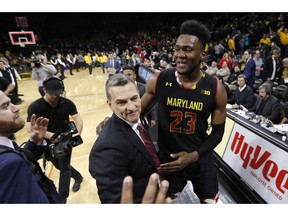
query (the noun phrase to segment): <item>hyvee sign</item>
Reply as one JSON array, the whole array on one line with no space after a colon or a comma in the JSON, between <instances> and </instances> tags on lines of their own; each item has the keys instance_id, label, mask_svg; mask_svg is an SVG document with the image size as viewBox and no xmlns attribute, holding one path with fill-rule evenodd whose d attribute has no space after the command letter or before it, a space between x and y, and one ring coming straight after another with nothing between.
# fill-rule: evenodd
<instances>
[{"instance_id":1,"label":"hyvee sign","mask_svg":"<svg viewBox=\"0 0 288 216\"><path fill-rule=\"evenodd\" d=\"M268 203L288 203L288 153L274 145L238 124L235 124L231 134L224 154L223 159L233 170L245 180L248 185L252 188Z\"/></svg>"}]
</instances>

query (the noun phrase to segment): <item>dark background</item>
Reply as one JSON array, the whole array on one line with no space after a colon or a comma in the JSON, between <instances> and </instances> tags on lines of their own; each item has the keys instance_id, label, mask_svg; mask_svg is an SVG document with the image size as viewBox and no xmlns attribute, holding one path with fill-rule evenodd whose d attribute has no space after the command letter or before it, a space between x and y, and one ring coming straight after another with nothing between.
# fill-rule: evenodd
<instances>
[{"instance_id":1,"label":"dark background","mask_svg":"<svg viewBox=\"0 0 288 216\"><path fill-rule=\"evenodd\" d=\"M26 17L29 27L23 30L35 31L33 32L40 37L39 39L46 42L50 40L74 38L78 40L93 40L102 39L103 35L106 37L112 37L122 32L126 34L133 34L140 30L148 30L166 27L168 30L173 25L178 29L179 26L184 20L193 18L206 23L217 21L216 25L223 24L230 22L236 18L240 18L244 15L249 14L253 14L260 16L264 19L267 13L229 13L225 12L211 13L134 13L81 13L77 12L63 13L32 13L27 12L23 13L0 13L0 28L1 38L9 38L8 31L17 31L21 29L16 24L15 17Z\"/></svg>"},{"instance_id":2,"label":"dark background","mask_svg":"<svg viewBox=\"0 0 288 216\"><path fill-rule=\"evenodd\" d=\"M123 46L127 45L127 40L134 37L139 31L148 32L155 34L162 34L166 32L178 34L180 24L187 19L196 19L206 24L212 35L212 40L216 41L227 36L225 32L218 30L226 25L237 22L237 28L244 32L249 28L249 24L257 20L265 20L269 16L269 24L276 32L278 22L277 18L282 13L239 13L229 12L197 13L193 12L169 13L106 13L82 13L78 12L54 13L50 12L36 13L27 12L19 13L0 13L0 49L2 50L11 47L11 44L8 32L24 30L34 32L38 39L37 44L43 45L51 43L55 44L63 42L75 43L79 44L86 43L96 43L101 44L108 40L117 41L120 47L122 42L119 38L119 35L124 35L125 41L123 41ZM17 27L15 17L26 17L28 24L28 28L21 28ZM13 46L13 49L19 48L19 46ZM287 13L285 17L287 24Z\"/></svg>"}]
</instances>

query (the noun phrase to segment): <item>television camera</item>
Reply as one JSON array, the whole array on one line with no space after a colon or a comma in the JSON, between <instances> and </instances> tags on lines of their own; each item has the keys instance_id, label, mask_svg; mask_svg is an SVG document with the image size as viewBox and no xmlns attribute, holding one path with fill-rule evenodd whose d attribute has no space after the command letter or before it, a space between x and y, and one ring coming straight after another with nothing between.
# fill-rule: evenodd
<instances>
[{"instance_id":1,"label":"television camera","mask_svg":"<svg viewBox=\"0 0 288 216\"><path fill-rule=\"evenodd\" d=\"M52 144L49 145L49 149L51 154L53 158L56 157L62 156L70 152L72 148L73 148L83 143L83 141L80 135L74 136L72 135L78 133L78 131L74 122L75 121L69 121L67 125L68 125L68 131L62 132L62 130L56 131L52 137L50 139L52 143Z\"/></svg>"},{"instance_id":2,"label":"television camera","mask_svg":"<svg viewBox=\"0 0 288 216\"><path fill-rule=\"evenodd\" d=\"M37 57L33 59L32 58L32 63L34 63L34 67L39 68L41 67L41 63L43 63L43 60Z\"/></svg>"}]
</instances>

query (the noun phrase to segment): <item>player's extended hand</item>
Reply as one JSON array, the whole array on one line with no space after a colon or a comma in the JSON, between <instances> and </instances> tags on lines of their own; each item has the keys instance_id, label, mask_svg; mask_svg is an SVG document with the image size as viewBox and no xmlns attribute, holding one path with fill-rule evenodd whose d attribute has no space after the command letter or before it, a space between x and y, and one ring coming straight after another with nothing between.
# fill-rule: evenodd
<instances>
[{"instance_id":1,"label":"player's extended hand","mask_svg":"<svg viewBox=\"0 0 288 216\"><path fill-rule=\"evenodd\" d=\"M198 160L199 156L197 151L196 151L189 153L185 152L181 152L172 154L170 154L171 157L176 159L177 160L168 163L160 164L158 168L158 172L161 173L168 173L180 171L183 169L188 165Z\"/></svg>"},{"instance_id":2,"label":"player's extended hand","mask_svg":"<svg viewBox=\"0 0 288 216\"><path fill-rule=\"evenodd\" d=\"M170 203L172 198L168 197L167 198L167 193L169 186L169 182L165 180L161 181L160 187L158 191L158 186L159 176L157 173L153 173L150 177L149 181L146 187L145 193L142 200L142 204L154 204L152 203L159 204ZM122 191L121 198L121 204L129 204L133 203L133 180L131 176L126 176L123 181Z\"/></svg>"}]
</instances>

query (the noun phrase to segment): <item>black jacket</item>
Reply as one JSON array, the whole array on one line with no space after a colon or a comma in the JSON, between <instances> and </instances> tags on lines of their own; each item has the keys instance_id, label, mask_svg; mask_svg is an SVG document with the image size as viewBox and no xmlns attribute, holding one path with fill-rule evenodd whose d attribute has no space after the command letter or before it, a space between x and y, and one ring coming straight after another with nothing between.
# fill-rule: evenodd
<instances>
[{"instance_id":1,"label":"black jacket","mask_svg":"<svg viewBox=\"0 0 288 216\"><path fill-rule=\"evenodd\" d=\"M283 110L280 103L279 99L278 99L272 95L270 95L267 100L261 112L260 110L259 110L261 102L263 101L261 97L258 98L255 105L251 110L252 111L259 115L261 115L267 118L275 124L279 124L284 114Z\"/></svg>"},{"instance_id":2,"label":"black jacket","mask_svg":"<svg viewBox=\"0 0 288 216\"><path fill-rule=\"evenodd\" d=\"M134 188L134 203L140 203L144 194L149 178L152 173L156 172L156 168L152 158L141 140L132 128L125 122L114 114L106 123L94 144L94 145L90 153L89 162L89 171L93 178L95 178L98 190L98 193L101 203L120 203L123 179L128 175L133 176Z\"/></svg>"}]
</instances>

